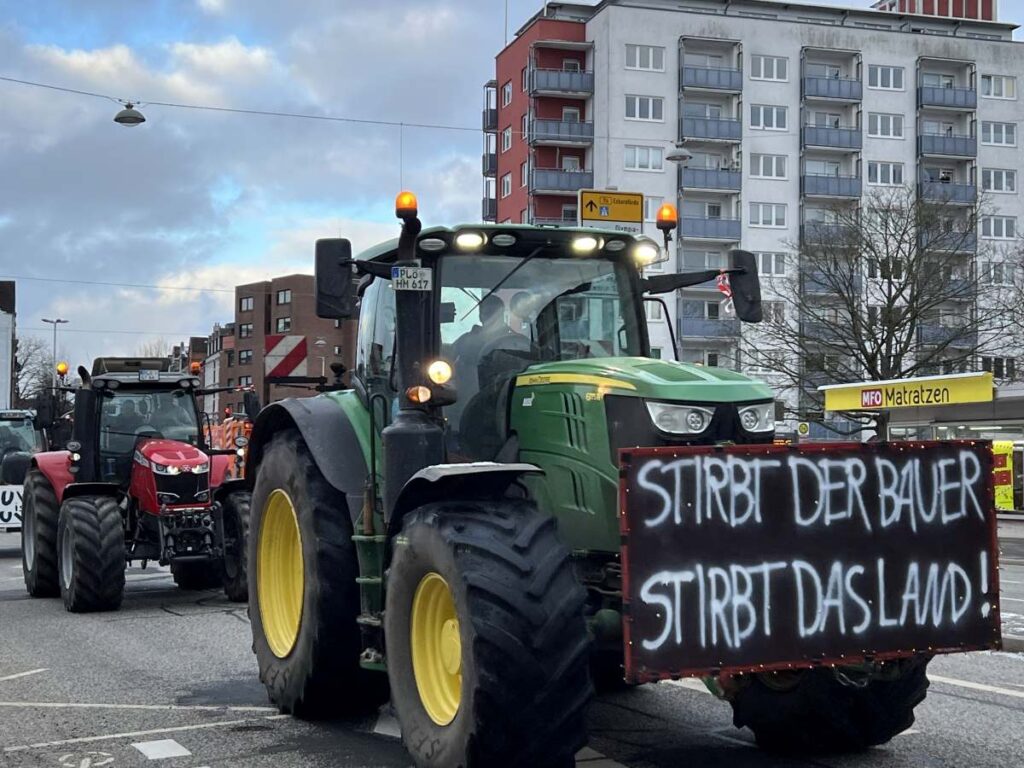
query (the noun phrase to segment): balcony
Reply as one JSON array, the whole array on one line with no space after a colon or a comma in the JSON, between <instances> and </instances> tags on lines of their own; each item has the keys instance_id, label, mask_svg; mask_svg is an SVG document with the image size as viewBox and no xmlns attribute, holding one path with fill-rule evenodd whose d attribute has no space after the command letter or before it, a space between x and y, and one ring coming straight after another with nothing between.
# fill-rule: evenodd
<instances>
[{"instance_id":1,"label":"balcony","mask_svg":"<svg viewBox=\"0 0 1024 768\"><path fill-rule=\"evenodd\" d=\"M920 86L918 90L918 107L926 107L950 109L969 111L977 109L977 93L976 89L938 87L934 86Z\"/></svg>"},{"instance_id":2,"label":"balcony","mask_svg":"<svg viewBox=\"0 0 1024 768\"><path fill-rule=\"evenodd\" d=\"M496 175L497 167L496 153L492 152L486 152L482 154L482 172L484 176L493 177Z\"/></svg>"},{"instance_id":3,"label":"balcony","mask_svg":"<svg viewBox=\"0 0 1024 768\"><path fill-rule=\"evenodd\" d=\"M739 337L741 325L737 318L710 319L702 317L688 317L684 316L679 318L679 336L681 340L734 339Z\"/></svg>"},{"instance_id":4,"label":"balcony","mask_svg":"<svg viewBox=\"0 0 1024 768\"><path fill-rule=\"evenodd\" d=\"M593 187L593 171L553 169L542 169L538 168L531 171L530 183L532 192L544 194L576 194L579 190Z\"/></svg>"},{"instance_id":5,"label":"balcony","mask_svg":"<svg viewBox=\"0 0 1024 768\"><path fill-rule=\"evenodd\" d=\"M698 67L685 65L681 68L680 81L683 88L703 89L738 93L742 91L743 85L743 74L741 70L728 68Z\"/></svg>"},{"instance_id":6,"label":"balcony","mask_svg":"<svg viewBox=\"0 0 1024 768\"><path fill-rule=\"evenodd\" d=\"M840 329L830 323L811 321L800 321L800 333L802 337L808 340L828 343L838 341L841 337Z\"/></svg>"},{"instance_id":7,"label":"balcony","mask_svg":"<svg viewBox=\"0 0 1024 768\"><path fill-rule=\"evenodd\" d=\"M492 222L496 220L497 216L497 202L495 197L482 197L482 220Z\"/></svg>"},{"instance_id":8,"label":"balcony","mask_svg":"<svg viewBox=\"0 0 1024 768\"><path fill-rule=\"evenodd\" d=\"M841 101L858 102L862 100L863 92L863 83L858 79L805 76L803 80L803 98L811 98Z\"/></svg>"},{"instance_id":9,"label":"balcony","mask_svg":"<svg viewBox=\"0 0 1024 768\"><path fill-rule=\"evenodd\" d=\"M696 190L707 190L733 192L739 192L741 188L742 178L741 172L737 170L722 170L710 168L684 167L681 171L679 184L681 189Z\"/></svg>"},{"instance_id":10,"label":"balcony","mask_svg":"<svg viewBox=\"0 0 1024 768\"><path fill-rule=\"evenodd\" d=\"M942 134L920 134L918 138L918 154L922 156L930 156L975 158L977 154L977 137L968 135Z\"/></svg>"},{"instance_id":11,"label":"balcony","mask_svg":"<svg viewBox=\"0 0 1024 768\"><path fill-rule=\"evenodd\" d=\"M804 174L801 181L803 195L811 197L848 198L860 198L862 193L862 179L858 176L845 176L825 174Z\"/></svg>"},{"instance_id":12,"label":"balcony","mask_svg":"<svg viewBox=\"0 0 1024 768\"><path fill-rule=\"evenodd\" d=\"M803 146L824 149L832 149L856 151L861 150L863 145L862 131L858 128L836 127L805 126L802 130Z\"/></svg>"},{"instance_id":13,"label":"balcony","mask_svg":"<svg viewBox=\"0 0 1024 768\"><path fill-rule=\"evenodd\" d=\"M528 83L530 95L570 96L577 96L584 97L594 94L594 73L589 71L579 71L556 69L530 69Z\"/></svg>"},{"instance_id":14,"label":"balcony","mask_svg":"<svg viewBox=\"0 0 1024 768\"><path fill-rule=\"evenodd\" d=\"M742 127L739 120L720 118L707 118L682 116L679 121L680 140L705 141L739 142L742 137Z\"/></svg>"},{"instance_id":15,"label":"balcony","mask_svg":"<svg viewBox=\"0 0 1024 768\"><path fill-rule=\"evenodd\" d=\"M921 181L918 192L920 198L925 201L955 204L972 205L977 202L977 187L973 185L931 181Z\"/></svg>"},{"instance_id":16,"label":"balcony","mask_svg":"<svg viewBox=\"0 0 1024 768\"><path fill-rule=\"evenodd\" d=\"M497 109L493 107L488 108L484 108L482 112L482 128L484 132L496 132L498 123Z\"/></svg>"},{"instance_id":17,"label":"balcony","mask_svg":"<svg viewBox=\"0 0 1024 768\"><path fill-rule=\"evenodd\" d=\"M681 233L683 238L694 240L707 240L731 242L740 242L742 226L740 219L730 219L699 217L682 217L681 222Z\"/></svg>"},{"instance_id":18,"label":"balcony","mask_svg":"<svg viewBox=\"0 0 1024 768\"><path fill-rule=\"evenodd\" d=\"M844 274L827 274L817 271L802 272L802 291L806 294L820 296L828 295L833 296L839 295L848 297L854 293L861 293L863 282L860 275Z\"/></svg>"},{"instance_id":19,"label":"balcony","mask_svg":"<svg viewBox=\"0 0 1024 768\"><path fill-rule=\"evenodd\" d=\"M801 225L801 238L806 243L828 243L839 244L846 243L851 246L856 245L858 234L855 228L849 225L834 223L812 221Z\"/></svg>"},{"instance_id":20,"label":"balcony","mask_svg":"<svg viewBox=\"0 0 1024 768\"><path fill-rule=\"evenodd\" d=\"M920 248L928 250L957 253L975 253L977 249L977 236L975 232L952 231L950 232L924 232L920 234L919 241Z\"/></svg>"},{"instance_id":21,"label":"balcony","mask_svg":"<svg viewBox=\"0 0 1024 768\"><path fill-rule=\"evenodd\" d=\"M589 145L593 143L594 131L594 126L592 122L575 121L566 121L554 119L535 119L530 122L529 139L532 145L557 145L568 146Z\"/></svg>"},{"instance_id":22,"label":"balcony","mask_svg":"<svg viewBox=\"0 0 1024 768\"><path fill-rule=\"evenodd\" d=\"M960 349L972 349L978 345L978 334L976 330L967 329L963 326L957 327L949 327L935 322L927 324L923 323L917 328L918 344L929 346L947 345L951 348ZM965 325L969 322L965 319Z\"/></svg>"}]
</instances>

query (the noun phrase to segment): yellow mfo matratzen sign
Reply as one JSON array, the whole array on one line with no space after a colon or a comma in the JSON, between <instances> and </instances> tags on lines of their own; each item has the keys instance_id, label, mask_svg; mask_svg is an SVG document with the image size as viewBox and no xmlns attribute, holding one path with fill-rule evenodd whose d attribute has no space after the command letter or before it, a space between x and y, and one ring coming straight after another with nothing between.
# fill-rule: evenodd
<instances>
[{"instance_id":1,"label":"yellow mfo matratzen sign","mask_svg":"<svg viewBox=\"0 0 1024 768\"><path fill-rule=\"evenodd\" d=\"M825 386L818 389L825 393L825 411L881 410L886 409L948 405L983 402L991 402L993 398L992 373L982 372L947 376L924 377L896 380Z\"/></svg>"}]
</instances>

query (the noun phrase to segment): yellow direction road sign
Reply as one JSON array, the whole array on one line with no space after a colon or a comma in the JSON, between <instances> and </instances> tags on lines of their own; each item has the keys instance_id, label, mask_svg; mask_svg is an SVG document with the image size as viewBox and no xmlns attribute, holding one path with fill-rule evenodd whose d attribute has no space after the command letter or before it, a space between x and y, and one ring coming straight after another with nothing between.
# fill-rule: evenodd
<instances>
[{"instance_id":1,"label":"yellow direction road sign","mask_svg":"<svg viewBox=\"0 0 1024 768\"><path fill-rule=\"evenodd\" d=\"M596 227L637 234L642 233L644 209L642 193L601 191L597 190L580 190L578 198L578 208L579 222L581 226Z\"/></svg>"},{"instance_id":2,"label":"yellow direction road sign","mask_svg":"<svg viewBox=\"0 0 1024 768\"><path fill-rule=\"evenodd\" d=\"M825 411L881 410L899 408L936 406L983 402L992 402L994 395L992 373L980 372L947 376L920 377L897 380L823 386L818 389L825 394Z\"/></svg>"}]
</instances>

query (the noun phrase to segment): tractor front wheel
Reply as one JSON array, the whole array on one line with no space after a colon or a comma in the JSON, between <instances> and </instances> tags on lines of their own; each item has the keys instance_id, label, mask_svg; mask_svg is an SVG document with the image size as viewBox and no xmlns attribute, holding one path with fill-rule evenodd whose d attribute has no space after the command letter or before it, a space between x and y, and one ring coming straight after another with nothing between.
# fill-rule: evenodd
<instances>
[{"instance_id":1,"label":"tractor front wheel","mask_svg":"<svg viewBox=\"0 0 1024 768\"><path fill-rule=\"evenodd\" d=\"M222 504L222 511L224 535L224 552L223 585L226 596L233 602L246 602L248 598L248 583L247 568L248 558L247 547L250 519L250 493L242 491L237 491L227 495Z\"/></svg>"},{"instance_id":2,"label":"tractor front wheel","mask_svg":"<svg viewBox=\"0 0 1024 768\"><path fill-rule=\"evenodd\" d=\"M22 526L22 554L24 579L28 593L33 597L56 597L60 595L60 586L58 576L57 532L60 509L53 486L43 473L36 468L27 473L24 485L24 502Z\"/></svg>"},{"instance_id":3,"label":"tractor front wheel","mask_svg":"<svg viewBox=\"0 0 1024 768\"><path fill-rule=\"evenodd\" d=\"M782 753L834 753L859 751L887 742L913 724L915 707L924 700L929 683L926 674L928 658L886 662L877 676L860 679L852 674L840 677L843 671L821 668L784 676L777 681L767 676L756 676L737 691L732 700L736 727L747 726L753 731L759 746L767 750Z\"/></svg>"},{"instance_id":4,"label":"tractor front wheel","mask_svg":"<svg viewBox=\"0 0 1024 768\"><path fill-rule=\"evenodd\" d=\"M584 714L593 692L588 668L590 645L583 612L585 593L574 573L567 548L557 539L555 519L539 513L533 503L519 499L429 504L408 516L397 539L387 581L385 620L386 656L394 709L402 729L404 743L420 768L456 766L498 768L517 766L552 768L573 765L575 753L586 743Z\"/></svg>"},{"instance_id":5,"label":"tractor front wheel","mask_svg":"<svg viewBox=\"0 0 1024 768\"><path fill-rule=\"evenodd\" d=\"M61 506L57 530L59 545L58 557L61 595L67 610L75 613L117 610L121 605L125 583L126 551L122 516L117 498L105 496L79 496L66 500Z\"/></svg>"}]
</instances>

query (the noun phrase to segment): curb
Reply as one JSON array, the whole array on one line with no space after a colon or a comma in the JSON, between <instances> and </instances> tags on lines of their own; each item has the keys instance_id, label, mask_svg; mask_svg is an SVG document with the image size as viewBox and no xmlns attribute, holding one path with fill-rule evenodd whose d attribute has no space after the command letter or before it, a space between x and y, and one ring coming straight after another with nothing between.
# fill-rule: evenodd
<instances>
[{"instance_id":1,"label":"curb","mask_svg":"<svg viewBox=\"0 0 1024 768\"><path fill-rule=\"evenodd\" d=\"M1019 653L1024 653L1024 636L1007 634L1004 634L1002 638L1002 649L1004 652Z\"/></svg>"}]
</instances>

